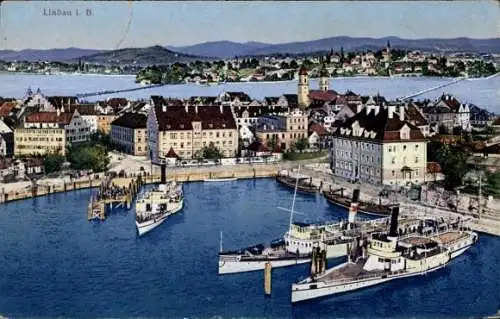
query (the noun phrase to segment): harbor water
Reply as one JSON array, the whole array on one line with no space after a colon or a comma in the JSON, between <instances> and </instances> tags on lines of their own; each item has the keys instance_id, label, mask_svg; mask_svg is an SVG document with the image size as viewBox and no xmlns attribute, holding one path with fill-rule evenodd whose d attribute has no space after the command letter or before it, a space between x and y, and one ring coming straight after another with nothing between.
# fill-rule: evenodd
<instances>
[{"instance_id":1,"label":"harbor water","mask_svg":"<svg viewBox=\"0 0 500 319\"><path fill-rule=\"evenodd\" d=\"M403 279L373 288L292 306L290 289L293 281L308 275L309 265L272 270L272 296L266 297L263 290L263 271L222 276L217 275L219 240L222 230L224 249L231 249L273 240L288 229L289 213L276 207L290 207L293 191L277 184L274 179L214 183L189 183L184 185L185 208L156 229L140 238L136 235L134 209L113 211L104 222L87 222L86 208L91 190L74 191L0 205L0 314L9 317L39 316L44 317L170 317L183 318L206 317L335 318L357 317L370 318L405 317L463 317L491 315L500 309L500 239L482 234L478 243L444 269L418 278ZM337 220L347 218L347 211L331 205L320 195L297 195L295 220L304 221ZM343 261L335 259L329 266Z\"/></svg>"}]
</instances>

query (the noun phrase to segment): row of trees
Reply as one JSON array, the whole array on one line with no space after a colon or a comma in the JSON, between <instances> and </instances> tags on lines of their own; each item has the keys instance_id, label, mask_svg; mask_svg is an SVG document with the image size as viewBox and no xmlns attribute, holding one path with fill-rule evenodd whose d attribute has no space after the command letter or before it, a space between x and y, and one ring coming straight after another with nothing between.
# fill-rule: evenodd
<instances>
[{"instance_id":1,"label":"row of trees","mask_svg":"<svg viewBox=\"0 0 500 319\"><path fill-rule=\"evenodd\" d=\"M105 171L109 164L109 160L108 153L112 146L110 136L106 134L97 133L92 136L90 141L72 145L67 148L66 156L62 155L58 152L55 152L47 154L43 157L43 163L46 174L60 171L62 169L65 162L70 162L71 168L79 170L92 170L95 172Z\"/></svg>"},{"instance_id":2,"label":"row of trees","mask_svg":"<svg viewBox=\"0 0 500 319\"><path fill-rule=\"evenodd\" d=\"M428 145L428 161L433 161L439 163L445 178L444 183L446 188L451 189L458 187L464 186L464 178L469 171L471 171L467 164L467 152L459 146L440 143L439 141L431 141ZM483 183L484 194L498 196L500 195L500 172L485 172L484 174L486 178ZM478 185L468 185L476 189Z\"/></svg>"}]
</instances>

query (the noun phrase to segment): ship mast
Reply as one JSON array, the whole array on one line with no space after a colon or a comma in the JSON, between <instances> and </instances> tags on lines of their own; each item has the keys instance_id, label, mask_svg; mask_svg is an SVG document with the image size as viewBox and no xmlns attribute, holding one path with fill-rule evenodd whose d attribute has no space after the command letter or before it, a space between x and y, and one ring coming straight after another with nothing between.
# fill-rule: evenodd
<instances>
[{"instance_id":1,"label":"ship mast","mask_svg":"<svg viewBox=\"0 0 500 319\"><path fill-rule=\"evenodd\" d=\"M223 250L222 241L222 231L220 231L220 252L224 251Z\"/></svg>"},{"instance_id":2,"label":"ship mast","mask_svg":"<svg viewBox=\"0 0 500 319\"><path fill-rule=\"evenodd\" d=\"M291 209L290 212L289 231L289 236L291 235L292 225L294 208L295 204L296 197L298 185L300 170L300 166L299 164L296 178L296 180L294 192Z\"/></svg>"}]
</instances>

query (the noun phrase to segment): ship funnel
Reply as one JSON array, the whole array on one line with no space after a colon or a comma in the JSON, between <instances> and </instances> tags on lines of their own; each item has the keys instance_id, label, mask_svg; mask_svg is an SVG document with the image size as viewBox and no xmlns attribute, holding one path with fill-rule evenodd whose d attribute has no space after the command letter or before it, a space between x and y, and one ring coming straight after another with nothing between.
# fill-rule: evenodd
<instances>
[{"instance_id":1,"label":"ship funnel","mask_svg":"<svg viewBox=\"0 0 500 319\"><path fill-rule=\"evenodd\" d=\"M161 183L164 184L166 183L166 165L165 163L161 163L160 168L161 166Z\"/></svg>"},{"instance_id":2,"label":"ship funnel","mask_svg":"<svg viewBox=\"0 0 500 319\"><path fill-rule=\"evenodd\" d=\"M358 210L359 201L360 191L359 189L354 189L350 207L349 210L348 221L350 225L354 223L355 222L355 218Z\"/></svg>"},{"instance_id":3,"label":"ship funnel","mask_svg":"<svg viewBox=\"0 0 500 319\"><path fill-rule=\"evenodd\" d=\"M391 207L391 221L389 235L391 237L397 237L398 235L398 223L399 209L399 205L396 205Z\"/></svg>"}]
</instances>

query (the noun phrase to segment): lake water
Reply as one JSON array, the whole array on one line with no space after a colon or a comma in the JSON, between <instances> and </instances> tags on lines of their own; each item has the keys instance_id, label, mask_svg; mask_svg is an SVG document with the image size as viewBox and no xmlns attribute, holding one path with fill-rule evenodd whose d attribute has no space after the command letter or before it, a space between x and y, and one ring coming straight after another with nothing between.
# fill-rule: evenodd
<instances>
[{"instance_id":1,"label":"lake water","mask_svg":"<svg viewBox=\"0 0 500 319\"><path fill-rule=\"evenodd\" d=\"M290 300L291 282L308 275L308 265L273 270L272 296L265 298L263 288L263 272L217 276L217 253L219 246L219 232L223 231L224 247L230 249L275 239L287 229L289 214L276 206L289 207L293 192L278 185L272 178L223 183L189 183L184 185L186 197L184 210L141 239L136 236L133 211L115 211L102 223L88 223L86 209L91 190L82 190L0 205L0 315L12 317L38 316L43 317L160 317L190 318L199 317L343 318L348 317L378 318L397 317L459 317L482 316L496 313L500 307L500 239L482 234L478 243L444 269L422 277L401 280L366 290L292 306ZM330 205L320 196L298 194L295 210L306 215L296 215L296 220L305 221L346 218L346 211Z\"/></svg>"},{"instance_id":2,"label":"lake water","mask_svg":"<svg viewBox=\"0 0 500 319\"><path fill-rule=\"evenodd\" d=\"M72 95L109 90L117 90L141 87L134 83L135 76L70 75L44 75L0 73L0 96L22 98L29 86L34 90L40 88L46 95ZM102 99L110 97L125 97L131 99L147 98L151 95L158 95L181 98L198 95L209 96L214 96L223 91L243 91L249 94L252 98L261 99L267 96L278 96L289 93L296 93L297 81L258 83L229 83L216 86L202 86L194 84L169 85L161 87L96 97L91 99ZM330 81L330 88L342 93L350 90L362 95L374 95L378 93L388 98L404 97L425 89L435 87L453 80L448 78L422 77L390 78L356 77L358 78L335 78ZM461 101L475 104L496 113L500 113L500 76L487 79L471 79L459 82L450 86L427 93L418 98L436 98L444 92L456 95ZM318 88L317 80L311 80L311 88Z\"/></svg>"}]
</instances>

